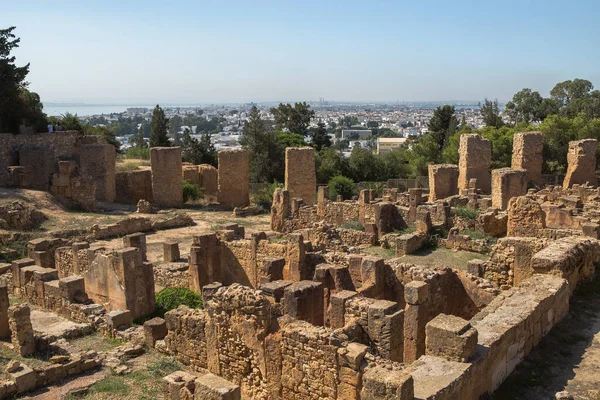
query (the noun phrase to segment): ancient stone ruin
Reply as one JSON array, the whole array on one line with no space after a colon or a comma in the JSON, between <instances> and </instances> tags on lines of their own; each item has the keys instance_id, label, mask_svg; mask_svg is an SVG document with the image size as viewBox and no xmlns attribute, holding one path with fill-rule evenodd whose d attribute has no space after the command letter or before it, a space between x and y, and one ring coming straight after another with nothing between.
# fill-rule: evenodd
<instances>
[{"instance_id":1,"label":"ancient stone ruin","mask_svg":"<svg viewBox=\"0 0 600 400\"><path fill-rule=\"evenodd\" d=\"M314 149L289 147L286 151L285 187L275 190L269 216L246 218L238 210L251 204L248 153L243 150L220 150L218 166L181 164L181 148L152 148L150 168L115 173L114 153L99 139L83 139L73 132L31 139L39 148L26 149L24 139L3 139L14 151L0 150L0 183L23 195L31 187L47 189L57 198L81 205L87 213L101 208L112 220L83 227L35 232L39 235L20 237L41 226L40 215L17 201L0 208L0 243L24 242L26 248L9 262L0 261L0 350L15 355L0 381L0 399L75 380L87 371L102 369L119 378L138 371L142 359L131 362L145 352L177 367L155 378L165 399L480 399L493 394L530 353L568 313L577 288L594 279L600 258L600 191L595 185L595 140L572 142L568 151L569 169L563 186L543 185L540 132L516 135L511 168L490 170L491 143L475 133L461 136L458 165L429 165L429 187L369 189L362 189L353 200L330 199L328 186L316 186ZM160 315L157 292L182 287L201 297L202 305L177 305ZM184 208L181 179L201 187L217 201L199 211L196 206L182 213L171 208ZM73 340L96 337L119 339L112 350L78 350ZM39 319L51 316L70 328L51 333ZM468 261L452 257L469 253Z\"/></svg>"}]
</instances>

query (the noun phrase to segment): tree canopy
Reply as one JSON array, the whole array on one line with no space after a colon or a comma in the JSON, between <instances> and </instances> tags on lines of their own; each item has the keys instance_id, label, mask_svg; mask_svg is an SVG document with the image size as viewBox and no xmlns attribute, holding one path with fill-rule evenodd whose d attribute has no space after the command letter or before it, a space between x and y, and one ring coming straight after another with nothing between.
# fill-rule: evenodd
<instances>
[{"instance_id":1,"label":"tree canopy","mask_svg":"<svg viewBox=\"0 0 600 400\"><path fill-rule=\"evenodd\" d=\"M163 109L157 104L153 111L151 124L150 147L167 147L171 145L168 138L168 125L169 121L166 117Z\"/></svg>"}]
</instances>

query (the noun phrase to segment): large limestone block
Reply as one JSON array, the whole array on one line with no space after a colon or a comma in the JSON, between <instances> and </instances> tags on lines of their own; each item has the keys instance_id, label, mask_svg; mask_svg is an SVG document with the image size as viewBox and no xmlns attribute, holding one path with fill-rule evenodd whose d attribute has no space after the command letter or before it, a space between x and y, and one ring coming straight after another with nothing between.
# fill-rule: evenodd
<instances>
[{"instance_id":1,"label":"large limestone block","mask_svg":"<svg viewBox=\"0 0 600 400\"><path fill-rule=\"evenodd\" d=\"M289 191L291 198L301 198L306 204L311 205L315 203L316 199L316 181L315 164L314 149L311 147L293 147L286 148L285 179L285 189Z\"/></svg>"},{"instance_id":2,"label":"large limestone block","mask_svg":"<svg viewBox=\"0 0 600 400\"><path fill-rule=\"evenodd\" d=\"M241 207L249 205L249 157L247 151L238 149L219 150L218 157L218 200L221 205L228 207Z\"/></svg>"},{"instance_id":3,"label":"large limestone block","mask_svg":"<svg viewBox=\"0 0 600 400\"><path fill-rule=\"evenodd\" d=\"M525 169L527 172L527 183L541 184L543 159L543 136L541 132L520 132L514 135L513 143L512 169Z\"/></svg>"},{"instance_id":4,"label":"large limestone block","mask_svg":"<svg viewBox=\"0 0 600 400\"><path fill-rule=\"evenodd\" d=\"M501 168L492 171L492 207L503 210L507 209L508 203L511 198L525 195L527 191L527 171L523 169Z\"/></svg>"},{"instance_id":5,"label":"large limestone block","mask_svg":"<svg viewBox=\"0 0 600 400\"><path fill-rule=\"evenodd\" d=\"M459 168L458 189L468 189L470 179L477 179L477 189L481 190L485 193L490 193L491 187L491 176L489 171L491 160L491 142L476 134L464 134L460 136L459 155Z\"/></svg>"},{"instance_id":6,"label":"large limestone block","mask_svg":"<svg viewBox=\"0 0 600 400\"><path fill-rule=\"evenodd\" d=\"M430 190L429 197L429 202L433 202L439 199L443 199L458 194L458 186L459 168L457 165L449 164L428 165L429 183Z\"/></svg>"},{"instance_id":7,"label":"large limestone block","mask_svg":"<svg viewBox=\"0 0 600 400\"><path fill-rule=\"evenodd\" d=\"M586 139L578 141L573 141L569 143L569 150L567 155L568 169L563 184L564 188L569 188L574 184L583 184L588 183L594 186L596 185L596 179L595 175L596 167L596 161L597 141L594 139Z\"/></svg>"},{"instance_id":8,"label":"large limestone block","mask_svg":"<svg viewBox=\"0 0 600 400\"><path fill-rule=\"evenodd\" d=\"M468 321L456 316L443 314L440 314L426 324L426 354L441 357L451 361L466 362L475 354L477 345L477 331L472 327Z\"/></svg>"},{"instance_id":9,"label":"large limestone block","mask_svg":"<svg viewBox=\"0 0 600 400\"><path fill-rule=\"evenodd\" d=\"M168 207L177 207L183 205L182 172L181 147L156 147L151 149L152 182L153 204Z\"/></svg>"}]
</instances>

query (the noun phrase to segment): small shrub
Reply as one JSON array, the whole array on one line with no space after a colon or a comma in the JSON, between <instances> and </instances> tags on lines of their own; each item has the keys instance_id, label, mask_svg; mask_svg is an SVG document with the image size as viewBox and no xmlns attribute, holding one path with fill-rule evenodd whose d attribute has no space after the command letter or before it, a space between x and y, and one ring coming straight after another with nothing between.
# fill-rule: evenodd
<instances>
[{"instance_id":1,"label":"small shrub","mask_svg":"<svg viewBox=\"0 0 600 400\"><path fill-rule=\"evenodd\" d=\"M181 305L185 305L191 308L202 308L203 304L201 296L192 290L185 288L165 288L156 295L156 314L161 317L164 317L164 314L169 311L175 309Z\"/></svg>"},{"instance_id":2,"label":"small shrub","mask_svg":"<svg viewBox=\"0 0 600 400\"><path fill-rule=\"evenodd\" d=\"M125 154L125 158L132 159L138 159L149 160L150 158L150 148L133 147L128 149L127 150Z\"/></svg>"},{"instance_id":3,"label":"small shrub","mask_svg":"<svg viewBox=\"0 0 600 400\"><path fill-rule=\"evenodd\" d=\"M276 180L265 188L261 189L252 196L252 200L255 205L261 208L263 212L270 212L272 204L273 198L274 193L277 188L282 188L285 186Z\"/></svg>"},{"instance_id":4,"label":"small shrub","mask_svg":"<svg viewBox=\"0 0 600 400\"><path fill-rule=\"evenodd\" d=\"M484 233L484 232L473 230L465 230L459 233L469 236L471 239L476 240L483 239L491 243L495 243L497 242L497 238L491 236Z\"/></svg>"},{"instance_id":5,"label":"small shrub","mask_svg":"<svg viewBox=\"0 0 600 400\"><path fill-rule=\"evenodd\" d=\"M332 178L328 183L329 191L329 195L330 199L334 201L337 200L337 196L340 195L342 196L344 200L351 199L356 192L354 181L352 179L345 177L341 175L337 175Z\"/></svg>"},{"instance_id":6,"label":"small shrub","mask_svg":"<svg viewBox=\"0 0 600 400\"><path fill-rule=\"evenodd\" d=\"M132 161L127 161L127 162L116 164L116 171L118 172L131 171L138 170L140 166L140 162Z\"/></svg>"},{"instance_id":7,"label":"small shrub","mask_svg":"<svg viewBox=\"0 0 600 400\"><path fill-rule=\"evenodd\" d=\"M196 201L204 196L204 188L199 186L200 185L193 184L184 179L182 181L183 194L183 198L184 202L192 201Z\"/></svg>"},{"instance_id":8,"label":"small shrub","mask_svg":"<svg viewBox=\"0 0 600 400\"><path fill-rule=\"evenodd\" d=\"M358 221L349 221L340 225L339 228L356 230L359 231L365 231L365 229L363 225Z\"/></svg>"},{"instance_id":9,"label":"small shrub","mask_svg":"<svg viewBox=\"0 0 600 400\"><path fill-rule=\"evenodd\" d=\"M462 206L460 207L456 207L452 209L452 215L468 220L474 220L478 218L479 214L479 210Z\"/></svg>"}]
</instances>

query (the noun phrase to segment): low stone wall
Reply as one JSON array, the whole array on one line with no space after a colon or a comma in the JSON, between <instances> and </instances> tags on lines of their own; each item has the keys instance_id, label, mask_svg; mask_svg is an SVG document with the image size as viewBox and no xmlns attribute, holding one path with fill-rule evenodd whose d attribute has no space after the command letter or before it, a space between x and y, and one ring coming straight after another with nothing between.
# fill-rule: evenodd
<instances>
[{"instance_id":1,"label":"low stone wall","mask_svg":"<svg viewBox=\"0 0 600 400\"><path fill-rule=\"evenodd\" d=\"M139 200L153 201L152 190L152 172L149 170L144 170L140 171L128 171L118 172L115 174L116 188L116 195L115 202L125 204L137 204Z\"/></svg>"}]
</instances>

